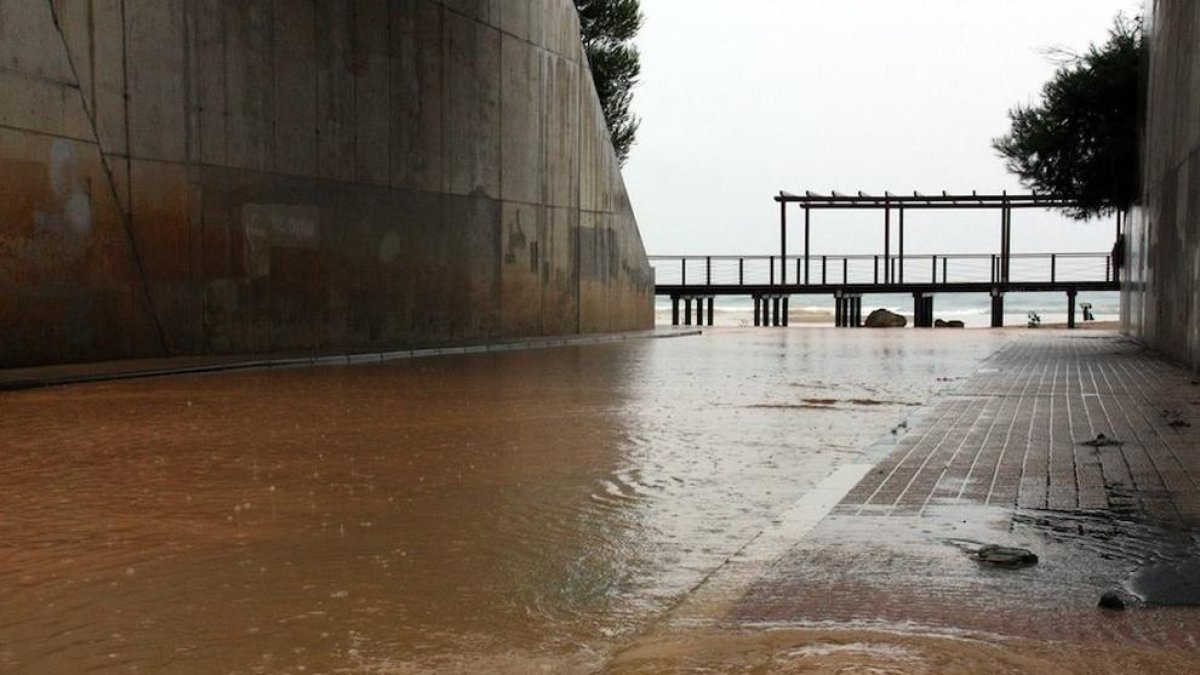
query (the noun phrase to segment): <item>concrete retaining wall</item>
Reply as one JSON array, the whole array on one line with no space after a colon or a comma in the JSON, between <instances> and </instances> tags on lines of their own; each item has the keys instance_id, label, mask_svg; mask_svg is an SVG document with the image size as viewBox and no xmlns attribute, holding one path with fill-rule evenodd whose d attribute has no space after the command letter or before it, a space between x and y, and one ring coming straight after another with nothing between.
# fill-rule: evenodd
<instances>
[{"instance_id":1,"label":"concrete retaining wall","mask_svg":"<svg viewBox=\"0 0 1200 675\"><path fill-rule=\"evenodd\" d=\"M1145 137L1143 147L1143 193L1141 203L1132 216L1127 240L1129 269L1122 296L1123 323L1126 332L1200 370L1200 3L1193 0L1157 0L1147 5L1150 54Z\"/></svg>"},{"instance_id":2,"label":"concrete retaining wall","mask_svg":"<svg viewBox=\"0 0 1200 675\"><path fill-rule=\"evenodd\" d=\"M0 0L0 288L0 367L175 354L222 354L427 345L464 340L644 329L653 326L653 280L582 52L573 4L566 0Z\"/></svg>"}]
</instances>

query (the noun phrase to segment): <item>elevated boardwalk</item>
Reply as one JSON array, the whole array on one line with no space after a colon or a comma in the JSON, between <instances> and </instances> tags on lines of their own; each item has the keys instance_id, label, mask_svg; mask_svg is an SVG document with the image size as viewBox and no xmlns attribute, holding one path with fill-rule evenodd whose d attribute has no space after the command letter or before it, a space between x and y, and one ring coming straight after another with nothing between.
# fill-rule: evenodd
<instances>
[{"instance_id":1,"label":"elevated boardwalk","mask_svg":"<svg viewBox=\"0 0 1200 675\"><path fill-rule=\"evenodd\" d=\"M1000 256L983 254L909 256L891 259L892 274L885 274L883 256L821 256L810 259L806 270L804 258L769 256L650 256L656 279L655 295L672 298L673 325L712 325L715 296L749 296L755 300L755 325L786 326L789 300L792 295L826 295L835 298L835 324L852 328L862 325L861 298L864 294L912 294L917 327L933 326L933 300L937 293L983 293L992 297L992 326L1003 326L1004 296L1009 293L1034 292L1062 292L1066 297L1069 325L1074 324L1075 298L1078 292L1121 290L1110 253L1047 253L1039 254L1015 254L1009 258L1009 278L1002 279ZM796 281L784 282L784 268L794 269Z\"/></svg>"},{"instance_id":2,"label":"elevated boardwalk","mask_svg":"<svg viewBox=\"0 0 1200 675\"><path fill-rule=\"evenodd\" d=\"M933 327L934 299L937 293L986 293L991 297L993 327L1002 327L1005 294L1025 292L1061 292L1066 295L1069 327L1075 327L1075 298L1079 291L1120 291L1119 272L1121 260L1114 260L1112 253L1070 252L1016 254L1012 252L1012 214L1015 209L1051 209L1071 206L1071 199L1041 195L896 195L822 195L809 192L802 196L782 192L774 200L780 204L780 255L725 255L649 256L655 272L655 295L671 297L673 325L712 325L715 296L750 296L755 302L755 325L787 326L789 298L793 295L833 295L835 302L835 324L840 327L862 326L862 294L912 294L916 327ZM1000 214L999 251L994 254L905 254L905 211L915 209L995 209ZM874 255L812 255L809 244L812 211L824 209L874 209L883 211L883 253ZM803 214L803 253L795 255L788 254L788 205L799 204ZM1120 241L1123 223L1118 214L1115 237Z\"/></svg>"}]
</instances>

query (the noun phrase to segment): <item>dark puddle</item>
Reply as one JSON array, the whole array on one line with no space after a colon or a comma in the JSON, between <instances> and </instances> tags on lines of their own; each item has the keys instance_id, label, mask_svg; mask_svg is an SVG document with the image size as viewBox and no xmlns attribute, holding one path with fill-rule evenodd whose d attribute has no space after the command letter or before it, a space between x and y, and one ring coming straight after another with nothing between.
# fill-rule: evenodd
<instances>
[{"instance_id":1,"label":"dark puddle","mask_svg":"<svg viewBox=\"0 0 1200 675\"><path fill-rule=\"evenodd\" d=\"M1130 591L1149 605L1164 606L1200 606L1200 560L1194 556L1200 551L1193 550L1192 556L1185 560L1150 565L1142 568L1130 578L1126 585Z\"/></svg>"},{"instance_id":2,"label":"dark puddle","mask_svg":"<svg viewBox=\"0 0 1200 675\"><path fill-rule=\"evenodd\" d=\"M912 407L919 407L922 403L892 400L883 400L864 398L843 399L823 398L803 398L799 404L760 404L747 406L756 409L831 409L841 403L853 406L873 407L890 405Z\"/></svg>"},{"instance_id":3,"label":"dark puddle","mask_svg":"<svg viewBox=\"0 0 1200 675\"><path fill-rule=\"evenodd\" d=\"M1200 606L1200 532L1164 524L1147 523L1129 514L1103 511L1083 514L1039 511L1025 511L1014 515L1014 524L1033 527L1052 540L1071 545L1112 563L1111 572L1125 571L1113 578L1113 593L1122 594L1128 592L1136 602L1126 603L1132 606L1189 607Z\"/></svg>"},{"instance_id":4,"label":"dark puddle","mask_svg":"<svg viewBox=\"0 0 1200 675\"><path fill-rule=\"evenodd\" d=\"M752 409L791 410L829 410L833 407L829 405L813 404L758 404L756 405L746 406Z\"/></svg>"},{"instance_id":5,"label":"dark puddle","mask_svg":"<svg viewBox=\"0 0 1200 675\"><path fill-rule=\"evenodd\" d=\"M917 407L923 404L920 403L904 401L886 400L862 399L850 399L849 403L856 405L868 406L891 405L895 405L911 407Z\"/></svg>"}]
</instances>

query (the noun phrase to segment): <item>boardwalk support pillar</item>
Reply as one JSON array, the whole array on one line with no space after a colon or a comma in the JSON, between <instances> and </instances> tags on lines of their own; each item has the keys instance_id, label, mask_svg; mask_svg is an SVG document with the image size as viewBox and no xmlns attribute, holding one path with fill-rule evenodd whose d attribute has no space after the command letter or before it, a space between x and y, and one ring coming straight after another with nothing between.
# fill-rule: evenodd
<instances>
[{"instance_id":1,"label":"boardwalk support pillar","mask_svg":"<svg viewBox=\"0 0 1200 675\"><path fill-rule=\"evenodd\" d=\"M672 326L678 326L680 322L680 305L679 307L680 299L676 294L671 296L672 314Z\"/></svg>"},{"instance_id":2,"label":"boardwalk support pillar","mask_svg":"<svg viewBox=\"0 0 1200 675\"><path fill-rule=\"evenodd\" d=\"M783 296L782 301L782 326L787 327L789 324L789 304L790 296Z\"/></svg>"},{"instance_id":3,"label":"boardwalk support pillar","mask_svg":"<svg viewBox=\"0 0 1200 675\"><path fill-rule=\"evenodd\" d=\"M913 323L914 327L921 328L928 328L933 326L933 298L932 294L921 292L915 292L913 295L914 306Z\"/></svg>"},{"instance_id":4,"label":"boardwalk support pillar","mask_svg":"<svg viewBox=\"0 0 1200 675\"><path fill-rule=\"evenodd\" d=\"M1003 327L1004 323L1004 295L1002 291L993 289L991 296L991 306L992 314L991 327L996 328Z\"/></svg>"},{"instance_id":5,"label":"boardwalk support pillar","mask_svg":"<svg viewBox=\"0 0 1200 675\"><path fill-rule=\"evenodd\" d=\"M1075 314L1077 290L1071 289L1067 291L1068 302L1067 323L1068 330L1076 328Z\"/></svg>"},{"instance_id":6,"label":"boardwalk support pillar","mask_svg":"<svg viewBox=\"0 0 1200 675\"><path fill-rule=\"evenodd\" d=\"M685 321L686 326L692 326L692 300L689 296L684 298L685 307L684 311Z\"/></svg>"},{"instance_id":7,"label":"boardwalk support pillar","mask_svg":"<svg viewBox=\"0 0 1200 675\"><path fill-rule=\"evenodd\" d=\"M714 306L715 304L715 296L709 296L707 300L707 325L714 326L715 310Z\"/></svg>"},{"instance_id":8,"label":"boardwalk support pillar","mask_svg":"<svg viewBox=\"0 0 1200 675\"><path fill-rule=\"evenodd\" d=\"M851 295L835 295L835 327L861 327L863 323L862 320L862 296L859 294Z\"/></svg>"}]
</instances>

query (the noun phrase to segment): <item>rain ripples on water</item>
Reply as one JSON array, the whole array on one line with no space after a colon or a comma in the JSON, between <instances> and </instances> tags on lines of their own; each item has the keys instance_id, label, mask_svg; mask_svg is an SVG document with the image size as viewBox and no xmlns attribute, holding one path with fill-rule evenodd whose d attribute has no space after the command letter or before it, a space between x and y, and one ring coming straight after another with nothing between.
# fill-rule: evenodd
<instances>
[{"instance_id":1,"label":"rain ripples on water","mask_svg":"<svg viewBox=\"0 0 1200 675\"><path fill-rule=\"evenodd\" d=\"M380 365L233 373L96 384L0 394L0 496L0 671L57 672L89 669L282 671L393 670L451 667L473 670L587 670L630 641L839 464L894 426L941 386L939 378L962 376L1002 338L898 334L859 336L827 330L730 330L703 337L436 358ZM873 399L883 404L795 410L805 399L829 398L834 388L838 400Z\"/></svg>"}]
</instances>

